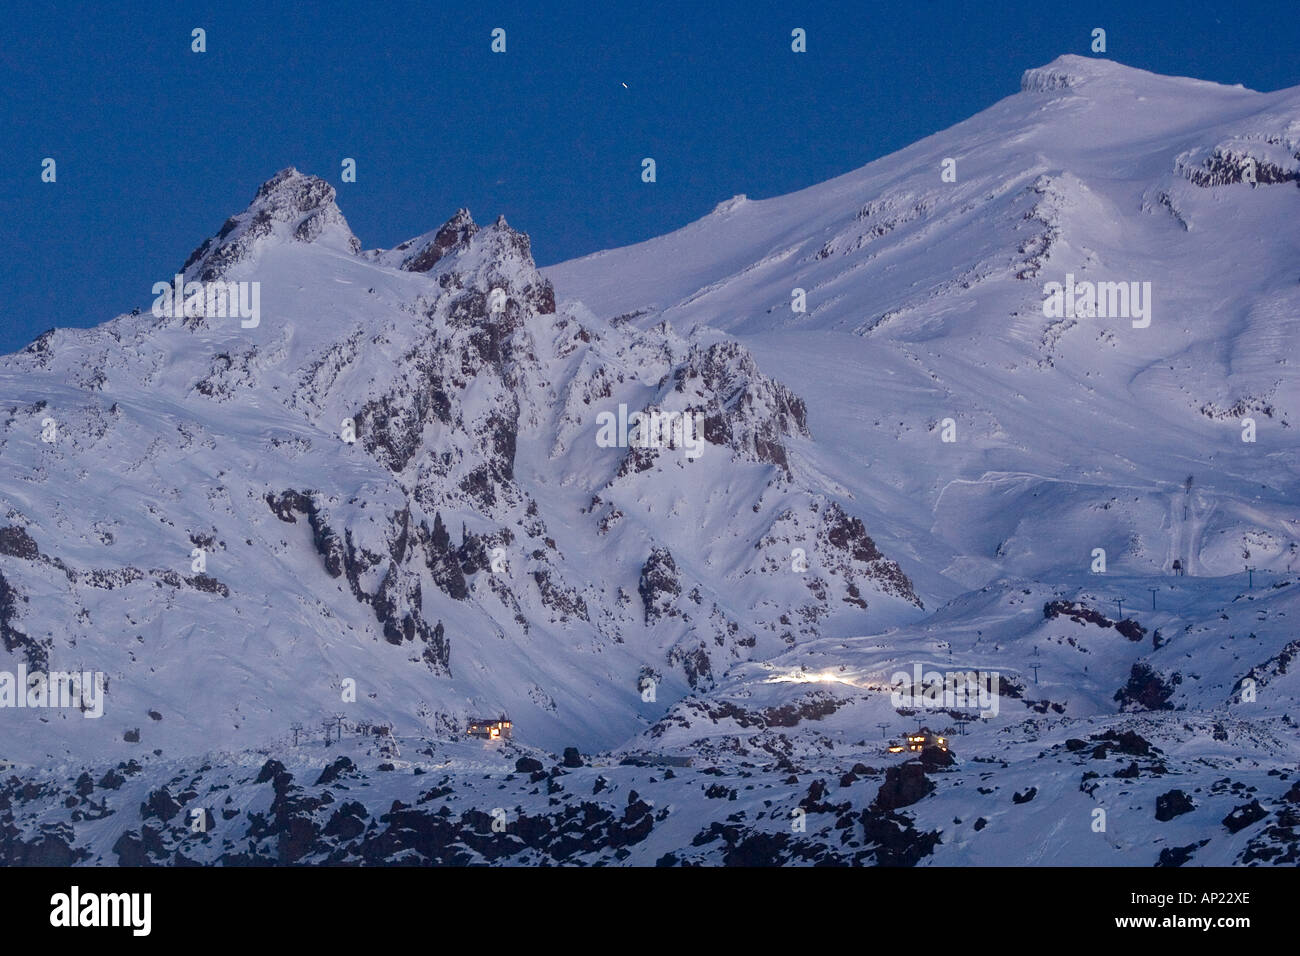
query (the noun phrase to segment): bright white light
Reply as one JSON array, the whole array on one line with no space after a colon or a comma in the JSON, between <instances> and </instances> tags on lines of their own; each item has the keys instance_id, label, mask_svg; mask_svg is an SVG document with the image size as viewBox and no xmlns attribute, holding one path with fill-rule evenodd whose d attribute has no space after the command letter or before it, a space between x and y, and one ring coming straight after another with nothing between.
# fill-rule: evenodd
<instances>
[{"instance_id":1,"label":"bright white light","mask_svg":"<svg viewBox=\"0 0 1300 956\"><path fill-rule=\"evenodd\" d=\"M764 683L837 683L856 686L853 680L836 671L828 670L817 672L812 672L799 669L793 669L786 672L772 675Z\"/></svg>"}]
</instances>

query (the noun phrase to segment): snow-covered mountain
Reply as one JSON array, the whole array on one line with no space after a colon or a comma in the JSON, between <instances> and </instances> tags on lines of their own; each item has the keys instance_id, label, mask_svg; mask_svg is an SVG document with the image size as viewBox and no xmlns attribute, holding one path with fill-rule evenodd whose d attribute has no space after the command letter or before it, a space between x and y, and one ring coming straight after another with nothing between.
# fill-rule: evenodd
<instances>
[{"instance_id":1,"label":"snow-covered mountain","mask_svg":"<svg viewBox=\"0 0 1300 956\"><path fill-rule=\"evenodd\" d=\"M736 197L678 233L538 271L526 236L501 220L480 228L467 211L391 250L362 251L326 182L286 168L187 260L183 282L256 284L258 316L153 315L151 298L94 330L54 330L0 363L0 669L100 671L109 678L99 719L72 708L0 708L13 775L0 791L0 857L10 861L724 862L1067 863L1295 862L1300 855L1295 614L1300 613L1296 337L1300 300L1300 89L1263 94L1068 56L1024 75L1022 91L960 125L830 182L768 201ZM890 688L915 668L999 675L994 708L898 706ZM891 755L887 739L926 725L952 749ZM469 720L504 713L513 720L513 741L468 742ZM636 412L666 423L658 447L635 447ZM345 737L323 745L322 722L338 714ZM196 835L187 820L197 807L213 821ZM1093 285L1095 313L1069 294Z\"/></svg>"}]
</instances>

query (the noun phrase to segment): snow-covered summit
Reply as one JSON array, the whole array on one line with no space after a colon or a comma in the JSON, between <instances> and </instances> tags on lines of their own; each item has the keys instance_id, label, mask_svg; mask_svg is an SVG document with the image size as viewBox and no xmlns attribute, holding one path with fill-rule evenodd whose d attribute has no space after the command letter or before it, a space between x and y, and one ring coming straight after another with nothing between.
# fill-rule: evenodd
<instances>
[{"instance_id":1,"label":"snow-covered summit","mask_svg":"<svg viewBox=\"0 0 1300 956\"><path fill-rule=\"evenodd\" d=\"M1081 94L1090 86L1113 89L1125 89L1139 93L1147 93L1160 89L1181 91L1185 93L1197 90L1224 90L1231 89L1249 92L1239 85L1231 87L1193 78L1167 76L1124 65L1107 59L1065 53L1044 66L1028 69L1021 76L1021 91L1039 93L1066 90ZM1102 89L1087 89L1088 95L1101 94Z\"/></svg>"},{"instance_id":2,"label":"snow-covered summit","mask_svg":"<svg viewBox=\"0 0 1300 956\"><path fill-rule=\"evenodd\" d=\"M361 243L352 233L343 215L335 203L335 188L320 178L304 174L288 166L260 186L253 200L245 211L227 220L220 231L197 248L182 266L187 279L208 282L224 278L232 267L254 255L261 243L273 239L319 244L355 255L361 250Z\"/></svg>"}]
</instances>

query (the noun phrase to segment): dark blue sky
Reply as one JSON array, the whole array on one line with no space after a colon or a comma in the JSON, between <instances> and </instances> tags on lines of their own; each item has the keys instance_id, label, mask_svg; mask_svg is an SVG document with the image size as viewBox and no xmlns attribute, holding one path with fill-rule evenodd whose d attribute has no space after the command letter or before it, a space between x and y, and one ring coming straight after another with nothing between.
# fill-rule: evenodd
<instances>
[{"instance_id":1,"label":"dark blue sky","mask_svg":"<svg viewBox=\"0 0 1300 956\"><path fill-rule=\"evenodd\" d=\"M128 3L123 13L100 4L15 5L6 9L0 29L0 119L5 161L0 176L0 348L10 352L51 326L91 325L152 301L151 284L168 278L194 247L247 205L260 182L290 164L338 185L340 205L365 247L388 246L438 225L463 204L483 223L500 213L529 234L541 265L647 238L686 224L737 192L766 198L828 179L953 124L1017 90L1020 72L1067 52L1088 55L1091 28L1107 29L1108 58L1141 68L1270 90L1300 84L1300 20L1287 5L1191 2L730 3L603 0L599 3L327 2L308 12L266 0L206 4ZM658 183L640 182L640 160L649 155L658 161ZM58 162L57 184L40 182L40 163L48 155ZM358 182L339 184L342 158L358 160ZM792 28L807 29L808 53L790 52ZM206 28L208 52L190 52L190 30ZM490 31L507 29L507 54L490 52Z\"/></svg>"}]
</instances>

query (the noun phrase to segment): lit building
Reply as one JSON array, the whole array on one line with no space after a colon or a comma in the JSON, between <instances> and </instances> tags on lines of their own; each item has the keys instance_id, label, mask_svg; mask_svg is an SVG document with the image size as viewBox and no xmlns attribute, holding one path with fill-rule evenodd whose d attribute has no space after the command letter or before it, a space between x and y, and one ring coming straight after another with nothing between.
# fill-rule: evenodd
<instances>
[{"instance_id":1,"label":"lit building","mask_svg":"<svg viewBox=\"0 0 1300 956\"><path fill-rule=\"evenodd\" d=\"M496 719L479 719L471 720L467 731L467 735L486 739L509 739L511 736L512 722L503 716Z\"/></svg>"},{"instance_id":2,"label":"lit building","mask_svg":"<svg viewBox=\"0 0 1300 956\"><path fill-rule=\"evenodd\" d=\"M929 747L935 747L944 751L949 750L947 738L934 733L927 728L922 728L914 733L906 735L901 742L895 741L888 747L888 753L900 753L906 751L918 753Z\"/></svg>"}]
</instances>

